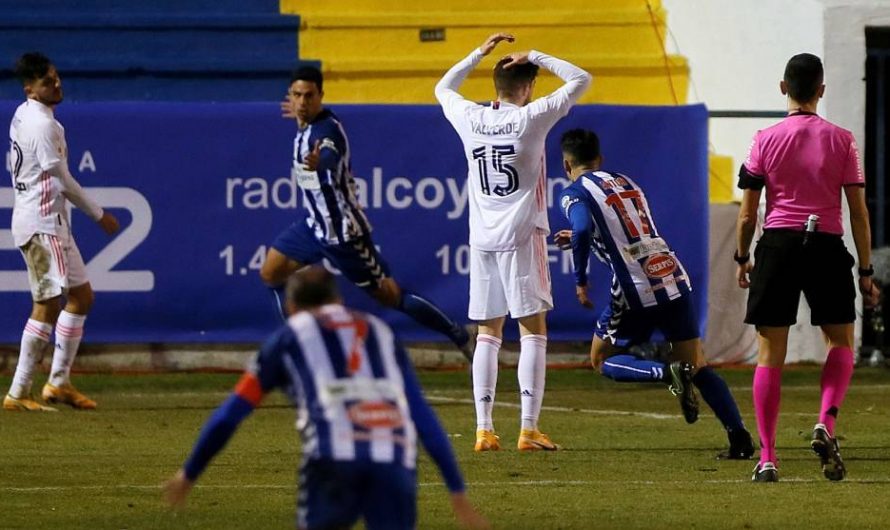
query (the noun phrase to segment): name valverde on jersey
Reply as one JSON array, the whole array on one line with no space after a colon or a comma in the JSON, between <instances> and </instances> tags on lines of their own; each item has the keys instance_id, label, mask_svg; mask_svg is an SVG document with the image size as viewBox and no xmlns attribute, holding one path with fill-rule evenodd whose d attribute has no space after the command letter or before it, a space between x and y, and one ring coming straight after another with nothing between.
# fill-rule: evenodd
<instances>
[{"instance_id":1,"label":"name valverde on jersey","mask_svg":"<svg viewBox=\"0 0 890 530\"><path fill-rule=\"evenodd\" d=\"M691 282L682 264L664 239L660 237L643 191L631 178L621 174L602 171L585 173L565 190L560 199L561 210L570 221L572 209L579 206L590 216L592 225L590 247L598 258L612 269L616 281L613 281L613 296L623 296L632 308L651 307L683 296L691 292Z\"/></svg>"}]
</instances>

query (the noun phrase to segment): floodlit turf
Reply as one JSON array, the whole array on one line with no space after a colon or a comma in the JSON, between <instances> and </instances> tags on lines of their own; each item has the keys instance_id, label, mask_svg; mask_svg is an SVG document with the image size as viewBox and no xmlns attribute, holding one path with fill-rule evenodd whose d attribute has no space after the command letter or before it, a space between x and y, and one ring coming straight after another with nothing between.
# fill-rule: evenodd
<instances>
[{"instance_id":1,"label":"floodlit turf","mask_svg":"<svg viewBox=\"0 0 890 530\"><path fill-rule=\"evenodd\" d=\"M482 454L472 453L474 422L467 375L462 372L421 374L425 387L452 439L473 500L499 529L674 528L849 528L887 527L886 502L890 495L890 371L859 369L841 416L842 451L850 471L846 483L829 483L822 476L807 440L819 404L817 367L787 369L778 437L781 481L777 484L750 484L751 462L715 461L714 456L726 443L721 429L708 412L693 427L684 424L675 400L662 387L614 384L586 370L550 370L542 423L544 430L567 449L557 453L520 454L515 450L518 422L515 370L501 371L495 420L505 451ZM82 390L99 401L99 411L50 414L0 413L0 529L64 528L68 529L293 528L297 455L293 413L278 394L244 423L234 439L203 476L184 513L172 513L162 505L158 485L180 466L207 415L226 395L236 375L180 374L141 376L80 375L77 381ZM445 491L431 462L424 456L420 461L419 529L454 528ZM750 427L754 427L750 390L751 370L724 370ZM0 377L0 388L8 389L9 377Z\"/></svg>"}]
</instances>

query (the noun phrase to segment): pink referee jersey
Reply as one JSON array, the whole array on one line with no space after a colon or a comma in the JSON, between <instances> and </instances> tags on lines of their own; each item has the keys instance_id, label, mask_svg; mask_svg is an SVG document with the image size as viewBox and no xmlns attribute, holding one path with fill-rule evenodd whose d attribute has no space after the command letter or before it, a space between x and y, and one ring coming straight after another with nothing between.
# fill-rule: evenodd
<instances>
[{"instance_id":1,"label":"pink referee jersey","mask_svg":"<svg viewBox=\"0 0 890 530\"><path fill-rule=\"evenodd\" d=\"M746 159L740 170L739 188L761 189L766 185L766 217L764 228L788 228L802 230L810 214L819 215L818 232L843 234L841 194L844 185L864 185L864 178L854 137L851 132L835 125L812 113L800 112L791 114L778 124L758 132L755 136Z\"/></svg>"}]
</instances>

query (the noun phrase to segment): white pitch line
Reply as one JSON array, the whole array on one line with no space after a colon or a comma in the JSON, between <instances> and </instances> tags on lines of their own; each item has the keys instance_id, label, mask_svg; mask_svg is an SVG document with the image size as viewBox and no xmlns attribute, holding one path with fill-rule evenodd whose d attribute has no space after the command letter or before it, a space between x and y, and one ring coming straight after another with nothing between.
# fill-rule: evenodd
<instances>
[{"instance_id":1,"label":"white pitch line","mask_svg":"<svg viewBox=\"0 0 890 530\"><path fill-rule=\"evenodd\" d=\"M604 485L651 486L701 484L719 485L751 483L751 479L720 479L702 480L698 479L657 481L653 480L564 480L552 479L549 480L499 481L475 481L467 482L467 486L476 487L517 487L540 486L581 486ZM161 491L162 485L143 485L113 484L107 485L36 486L30 487L0 486L0 492L20 493L60 491L126 490ZM197 489L220 490L265 490L294 489L296 484L199 484ZM863 484L890 484L890 478L849 478L840 483ZM824 479L792 477L781 479L779 483L811 484L828 482ZM446 487L440 482L420 482L417 487Z\"/></svg>"},{"instance_id":2,"label":"white pitch line","mask_svg":"<svg viewBox=\"0 0 890 530\"><path fill-rule=\"evenodd\" d=\"M599 409L586 409L569 407L553 406L541 406L542 410L558 412L571 412L597 415L620 416L638 416L652 419L665 420L679 419L682 415L617 410ZM428 395L427 399L433 402L468 404L472 405L476 402L472 399L454 398L438 395ZM512 403L496 402L494 406L517 409L521 408L520 404Z\"/></svg>"}]
</instances>

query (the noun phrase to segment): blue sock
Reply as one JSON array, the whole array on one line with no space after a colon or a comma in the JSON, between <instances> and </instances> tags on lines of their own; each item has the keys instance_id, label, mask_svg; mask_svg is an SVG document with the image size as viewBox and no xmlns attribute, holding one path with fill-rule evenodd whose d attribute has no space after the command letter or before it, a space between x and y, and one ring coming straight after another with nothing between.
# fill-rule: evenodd
<instances>
[{"instance_id":1,"label":"blue sock","mask_svg":"<svg viewBox=\"0 0 890 530\"><path fill-rule=\"evenodd\" d=\"M713 411L726 430L744 430L744 424L733 396L725 382L711 367L707 366L699 369L693 378L693 382L698 389L702 397Z\"/></svg>"},{"instance_id":2,"label":"blue sock","mask_svg":"<svg viewBox=\"0 0 890 530\"><path fill-rule=\"evenodd\" d=\"M621 354L609 357L603 363L601 370L601 374L617 382L664 382L667 373L666 364L655 361L650 361L628 354Z\"/></svg>"},{"instance_id":3,"label":"blue sock","mask_svg":"<svg viewBox=\"0 0 890 530\"><path fill-rule=\"evenodd\" d=\"M285 285L283 284L276 287L268 287L271 293L275 302L276 312L278 316L282 321L287 322L287 317L286 302Z\"/></svg>"},{"instance_id":4,"label":"blue sock","mask_svg":"<svg viewBox=\"0 0 890 530\"><path fill-rule=\"evenodd\" d=\"M459 347L465 346L469 339L468 331L452 320L431 302L411 291L403 290L401 300L397 309L406 314L422 325L445 335Z\"/></svg>"}]
</instances>

